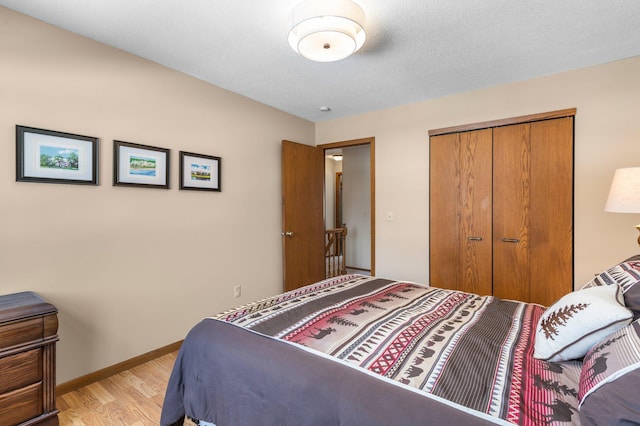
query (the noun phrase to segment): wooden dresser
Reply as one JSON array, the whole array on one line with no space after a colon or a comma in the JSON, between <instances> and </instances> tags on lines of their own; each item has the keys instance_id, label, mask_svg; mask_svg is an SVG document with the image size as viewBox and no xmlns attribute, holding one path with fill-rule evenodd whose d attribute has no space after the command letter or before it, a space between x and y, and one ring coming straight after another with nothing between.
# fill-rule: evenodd
<instances>
[{"instance_id":1,"label":"wooden dresser","mask_svg":"<svg viewBox=\"0 0 640 426\"><path fill-rule=\"evenodd\" d=\"M55 346L58 339L57 331L58 327L57 308L32 291L0 296L0 422L3 426L58 425L58 411L55 405Z\"/></svg>"}]
</instances>

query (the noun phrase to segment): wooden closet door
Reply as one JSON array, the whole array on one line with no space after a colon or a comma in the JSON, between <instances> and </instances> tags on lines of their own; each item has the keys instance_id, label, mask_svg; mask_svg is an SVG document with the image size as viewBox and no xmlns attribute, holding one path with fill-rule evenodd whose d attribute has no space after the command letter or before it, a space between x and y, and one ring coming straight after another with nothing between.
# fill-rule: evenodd
<instances>
[{"instance_id":1,"label":"wooden closet door","mask_svg":"<svg viewBox=\"0 0 640 426\"><path fill-rule=\"evenodd\" d=\"M492 294L492 241L491 237L492 225L492 165L492 129L479 130L431 137L430 142L430 283L434 286L459 290L485 295Z\"/></svg>"},{"instance_id":2,"label":"wooden closet door","mask_svg":"<svg viewBox=\"0 0 640 426\"><path fill-rule=\"evenodd\" d=\"M530 268L531 274L530 301L548 306L564 295L573 290L573 117L556 119L531 123L531 207L530 242Z\"/></svg>"},{"instance_id":3,"label":"wooden closet door","mask_svg":"<svg viewBox=\"0 0 640 426\"><path fill-rule=\"evenodd\" d=\"M494 223L493 234L494 249L493 258L493 294L499 298L529 301L530 276L529 271L529 237L531 202L530 193L530 124L521 124L495 128L493 141L494 153L493 192Z\"/></svg>"},{"instance_id":4,"label":"wooden closet door","mask_svg":"<svg viewBox=\"0 0 640 426\"><path fill-rule=\"evenodd\" d=\"M451 289L458 289L461 285L461 276L459 268L461 256L459 245L460 232L459 223L460 212L458 200L459 199L460 171L459 164L460 140L457 134L430 137L430 214L429 218L430 252L430 285L437 287Z\"/></svg>"},{"instance_id":5,"label":"wooden closet door","mask_svg":"<svg viewBox=\"0 0 640 426\"><path fill-rule=\"evenodd\" d=\"M494 295L501 298L522 300L548 306L573 289L573 118L569 117L494 128L494 255L493 259Z\"/></svg>"}]
</instances>

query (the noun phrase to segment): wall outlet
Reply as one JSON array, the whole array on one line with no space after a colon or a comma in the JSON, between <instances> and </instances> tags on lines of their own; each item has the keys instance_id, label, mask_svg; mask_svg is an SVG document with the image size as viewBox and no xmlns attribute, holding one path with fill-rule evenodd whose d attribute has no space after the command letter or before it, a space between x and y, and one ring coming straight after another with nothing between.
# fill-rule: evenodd
<instances>
[{"instance_id":1,"label":"wall outlet","mask_svg":"<svg viewBox=\"0 0 640 426\"><path fill-rule=\"evenodd\" d=\"M234 298L239 298L241 295L241 287L240 285L236 285L235 287L234 285L233 292Z\"/></svg>"}]
</instances>

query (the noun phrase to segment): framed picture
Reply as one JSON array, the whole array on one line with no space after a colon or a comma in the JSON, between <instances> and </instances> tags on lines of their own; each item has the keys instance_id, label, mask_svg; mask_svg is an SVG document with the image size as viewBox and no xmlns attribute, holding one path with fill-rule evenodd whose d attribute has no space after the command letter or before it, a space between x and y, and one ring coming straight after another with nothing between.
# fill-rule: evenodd
<instances>
[{"instance_id":1,"label":"framed picture","mask_svg":"<svg viewBox=\"0 0 640 426\"><path fill-rule=\"evenodd\" d=\"M113 186L133 186L166 189L169 189L169 158L170 150L144 145L114 140L114 158L113 181Z\"/></svg>"},{"instance_id":2,"label":"framed picture","mask_svg":"<svg viewBox=\"0 0 640 426\"><path fill-rule=\"evenodd\" d=\"M179 189L183 190L221 191L221 158L219 157L192 153L180 151Z\"/></svg>"},{"instance_id":3,"label":"framed picture","mask_svg":"<svg viewBox=\"0 0 640 426\"><path fill-rule=\"evenodd\" d=\"M76 184L97 185L98 167L98 138L48 130L34 128L16 125L16 181L67 184Z\"/></svg>"}]
</instances>

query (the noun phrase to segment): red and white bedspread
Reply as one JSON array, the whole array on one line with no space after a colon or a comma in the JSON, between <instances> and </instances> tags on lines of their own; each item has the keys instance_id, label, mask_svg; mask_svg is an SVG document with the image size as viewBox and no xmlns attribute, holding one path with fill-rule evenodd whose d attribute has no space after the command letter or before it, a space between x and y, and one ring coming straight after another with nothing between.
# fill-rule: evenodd
<instances>
[{"instance_id":1,"label":"red and white bedspread","mask_svg":"<svg viewBox=\"0 0 640 426\"><path fill-rule=\"evenodd\" d=\"M268 336L296 343L357 365L370 371L470 408L518 424L578 424L578 387L581 362L550 363L533 358L536 323L544 311L542 306L429 287L409 282L394 281L358 275L345 275L244 306L212 317Z\"/></svg>"}]
</instances>

